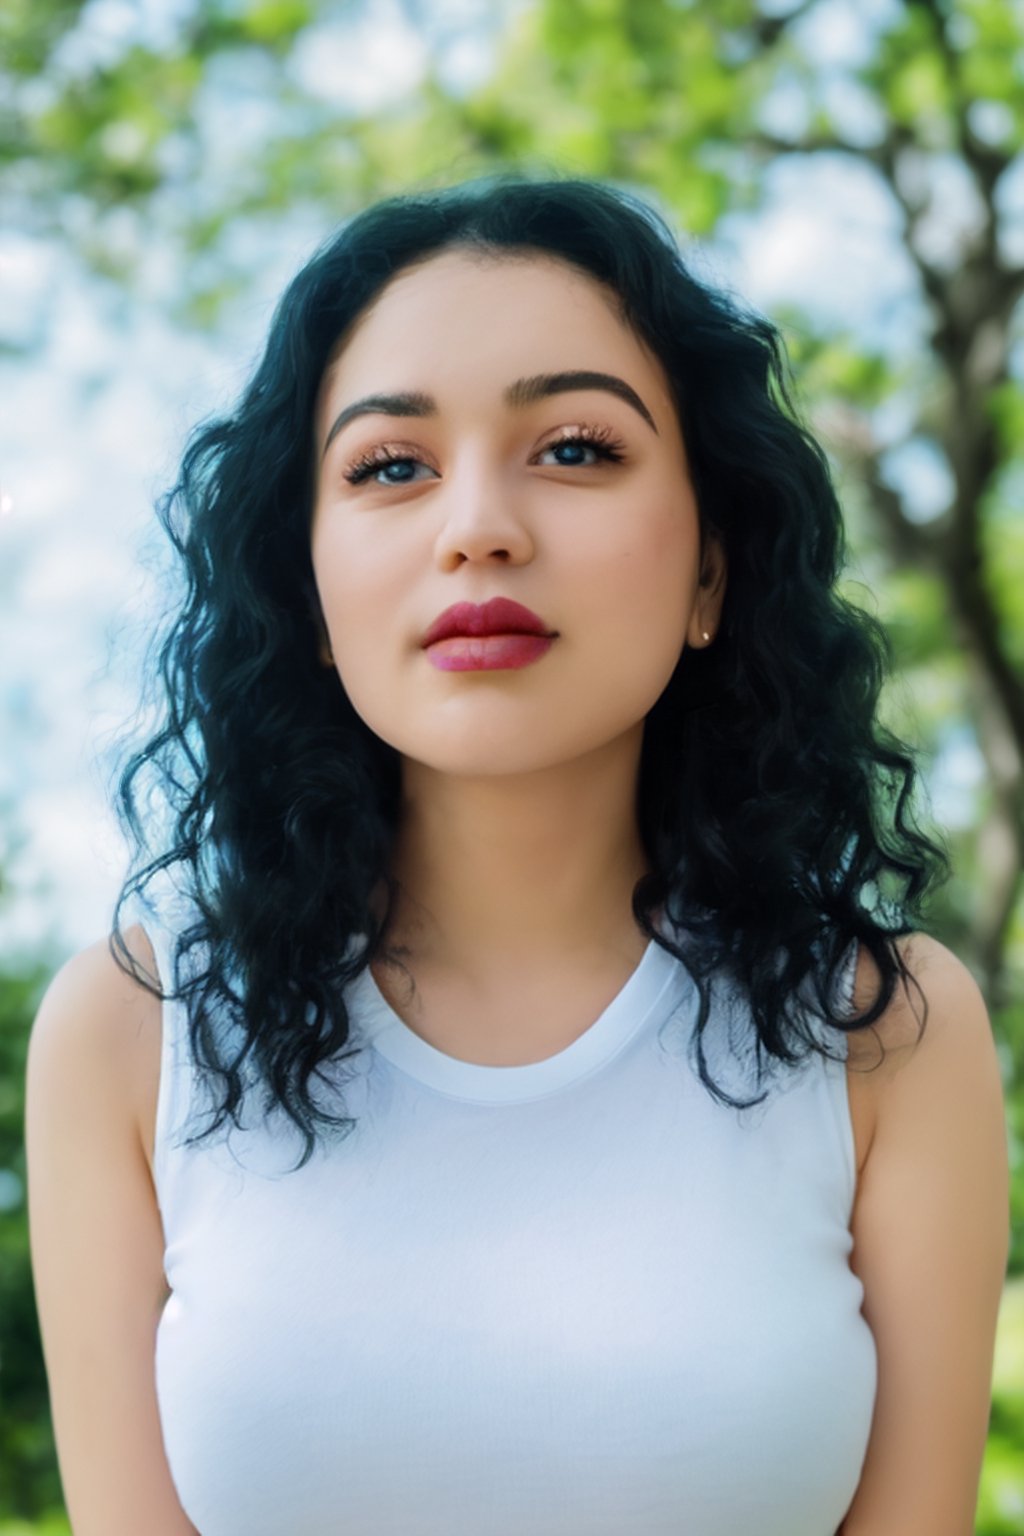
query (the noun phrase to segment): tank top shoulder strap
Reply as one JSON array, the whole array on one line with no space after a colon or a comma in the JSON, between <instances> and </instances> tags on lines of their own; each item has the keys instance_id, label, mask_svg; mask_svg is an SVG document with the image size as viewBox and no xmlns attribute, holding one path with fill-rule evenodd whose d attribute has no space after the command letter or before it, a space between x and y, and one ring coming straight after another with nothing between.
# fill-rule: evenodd
<instances>
[{"instance_id":1,"label":"tank top shoulder strap","mask_svg":"<svg viewBox=\"0 0 1024 1536\"><path fill-rule=\"evenodd\" d=\"M166 1178L169 1153L187 1133L186 1126L196 1102L197 1074L193 1063L186 1002L176 995L181 980L176 961L178 937L188 920L186 906L181 898L161 897L133 893L123 908L122 928L136 922L143 928L152 948L163 998L161 1004L161 1038L159 1079L154 1136L154 1176L159 1194Z\"/></svg>"},{"instance_id":2,"label":"tank top shoulder strap","mask_svg":"<svg viewBox=\"0 0 1024 1536\"><path fill-rule=\"evenodd\" d=\"M828 1024L812 1010L805 1017L813 1035L832 1055L815 1055L816 1075L829 1105L829 1117L837 1139L843 1170L848 1211L852 1211L856 1190L856 1147L847 1079L847 1065L849 1038L845 1030ZM854 1013L853 996L859 942L854 938L842 956L828 996L830 1007L844 1021Z\"/></svg>"}]
</instances>

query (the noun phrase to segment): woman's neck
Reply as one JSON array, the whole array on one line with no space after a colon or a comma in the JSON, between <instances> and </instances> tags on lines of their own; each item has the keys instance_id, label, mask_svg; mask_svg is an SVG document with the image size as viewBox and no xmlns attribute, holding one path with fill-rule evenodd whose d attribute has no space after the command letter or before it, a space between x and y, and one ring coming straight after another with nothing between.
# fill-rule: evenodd
<instances>
[{"instance_id":1,"label":"woman's neck","mask_svg":"<svg viewBox=\"0 0 1024 1536\"><path fill-rule=\"evenodd\" d=\"M619 796L608 796L608 782L568 782L569 775L535 775L531 784L488 781L462 782L414 775L391 864L397 895L387 939L410 963L417 958L434 969L489 974L520 964L538 965L608 950L634 955L639 930L632 913L633 887L650 868L635 822L633 780L620 773Z\"/></svg>"}]
</instances>

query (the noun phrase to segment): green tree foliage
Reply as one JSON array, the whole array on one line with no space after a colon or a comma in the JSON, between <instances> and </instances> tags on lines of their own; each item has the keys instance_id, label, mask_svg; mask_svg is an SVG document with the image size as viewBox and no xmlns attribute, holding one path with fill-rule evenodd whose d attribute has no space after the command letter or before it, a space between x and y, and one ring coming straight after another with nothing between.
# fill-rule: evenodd
<instances>
[{"instance_id":1,"label":"green tree foliage","mask_svg":"<svg viewBox=\"0 0 1024 1536\"><path fill-rule=\"evenodd\" d=\"M29 1026L54 965L39 959L17 970L7 969L0 974L0 1511L35 1517L61 1505L30 1267L25 1191L25 1158L22 1138L24 1073Z\"/></svg>"}]
</instances>

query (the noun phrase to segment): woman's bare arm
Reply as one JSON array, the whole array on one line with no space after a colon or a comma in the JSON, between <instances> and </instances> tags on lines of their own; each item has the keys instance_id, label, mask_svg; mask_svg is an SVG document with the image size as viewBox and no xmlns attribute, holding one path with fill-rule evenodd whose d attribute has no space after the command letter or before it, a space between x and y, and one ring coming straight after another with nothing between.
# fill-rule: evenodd
<instances>
[{"instance_id":1,"label":"woman's bare arm","mask_svg":"<svg viewBox=\"0 0 1024 1536\"><path fill-rule=\"evenodd\" d=\"M199 1536L177 1499L164 1451L155 1391L155 1333L165 1296L162 1226L140 1128L140 1107L153 1102L159 1068L160 1002L119 969L103 939L72 957L51 980L35 1019L28 1054L26 1128L30 1233L33 1269L64 1495L75 1536ZM140 927L125 935L146 970L155 975L152 953Z\"/></svg>"},{"instance_id":2,"label":"woman's bare arm","mask_svg":"<svg viewBox=\"0 0 1024 1536\"><path fill-rule=\"evenodd\" d=\"M990 1413L994 1340L1009 1248L1009 1164L1001 1079L991 1026L981 994L967 967L943 945L920 933L898 943L930 1006L925 1032L917 1044L918 1025L901 985L878 1030L889 1054L878 1072L876 1129L860 1182L851 1228L855 1242L850 1264L865 1285L864 1314L875 1335L878 1353L878 1392L865 1466L840 1536L971 1536ZM855 1001L862 1007L876 992L872 957L862 951ZM912 991L913 1007L920 1016L921 1000Z\"/></svg>"}]
</instances>

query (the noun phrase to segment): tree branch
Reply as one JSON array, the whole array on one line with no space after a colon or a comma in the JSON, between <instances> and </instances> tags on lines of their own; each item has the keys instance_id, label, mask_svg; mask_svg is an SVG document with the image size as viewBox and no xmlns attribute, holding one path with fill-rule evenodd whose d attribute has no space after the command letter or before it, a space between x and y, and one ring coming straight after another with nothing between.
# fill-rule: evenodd
<instances>
[{"instance_id":1,"label":"tree branch","mask_svg":"<svg viewBox=\"0 0 1024 1536\"><path fill-rule=\"evenodd\" d=\"M906 0L907 4L927 16L931 24L937 48L943 61L953 107L952 118L961 155L971 171L987 209L987 233L992 243L993 254L998 215L994 199L995 185L1011 163L1012 157L979 139L970 126L967 107L967 94L964 90L960 55L951 43L946 18L936 0Z\"/></svg>"}]
</instances>

